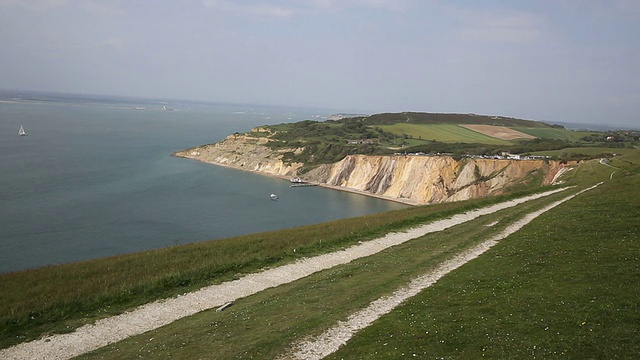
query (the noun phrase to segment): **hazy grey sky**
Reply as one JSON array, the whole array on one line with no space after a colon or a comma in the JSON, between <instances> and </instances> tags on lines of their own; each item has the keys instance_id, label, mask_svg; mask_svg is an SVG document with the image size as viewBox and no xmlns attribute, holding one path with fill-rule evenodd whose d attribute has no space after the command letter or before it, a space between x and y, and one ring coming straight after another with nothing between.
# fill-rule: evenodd
<instances>
[{"instance_id":1,"label":"hazy grey sky","mask_svg":"<svg viewBox=\"0 0 640 360\"><path fill-rule=\"evenodd\" d=\"M640 125L640 0L532 0L528 1L362 0L183 0L179 1L109 0L0 0L0 88L264 104L311 106L361 112L406 111L451 112L503 115L539 120L628 125Z\"/></svg>"}]
</instances>

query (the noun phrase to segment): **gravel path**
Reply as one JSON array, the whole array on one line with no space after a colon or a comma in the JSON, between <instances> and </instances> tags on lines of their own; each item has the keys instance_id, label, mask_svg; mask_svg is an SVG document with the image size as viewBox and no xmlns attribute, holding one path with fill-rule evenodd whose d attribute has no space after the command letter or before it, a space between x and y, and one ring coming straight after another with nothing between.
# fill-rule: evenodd
<instances>
[{"instance_id":1,"label":"gravel path","mask_svg":"<svg viewBox=\"0 0 640 360\"><path fill-rule=\"evenodd\" d=\"M0 359L68 359L145 332L161 327L179 319L209 309L219 307L228 302L251 295L263 290L291 282L317 272L367 256L429 233L440 231L476 218L532 200L556 193L565 189L558 189L533 195L456 215L399 233L390 233L383 237L362 243L343 250L310 258L302 259L294 263L248 275L236 280L206 287L185 295L146 304L126 313L97 321L96 323L83 326L71 333L54 335L0 350Z\"/></svg>"},{"instance_id":2,"label":"gravel path","mask_svg":"<svg viewBox=\"0 0 640 360\"><path fill-rule=\"evenodd\" d=\"M432 285L447 274L487 251L499 241L519 230L538 216L585 191L594 188L600 184L592 187L553 203L544 208L526 215L515 223L510 225L503 231L497 235L441 264L431 271L411 281L408 286L396 290L392 295L380 298L374 301L367 307L353 314L345 321L339 321L337 325L314 338L305 340L293 345L291 352L284 355L279 359L313 360L321 359L336 351L350 339L354 334L370 325L381 316L390 312L406 300Z\"/></svg>"}]
</instances>

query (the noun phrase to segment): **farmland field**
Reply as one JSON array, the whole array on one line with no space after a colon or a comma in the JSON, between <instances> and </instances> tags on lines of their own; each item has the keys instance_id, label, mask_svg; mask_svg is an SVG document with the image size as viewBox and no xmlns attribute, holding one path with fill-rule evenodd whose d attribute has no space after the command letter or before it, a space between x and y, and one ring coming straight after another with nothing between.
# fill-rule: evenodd
<instances>
[{"instance_id":1,"label":"farmland field","mask_svg":"<svg viewBox=\"0 0 640 360\"><path fill-rule=\"evenodd\" d=\"M555 139L575 142L580 141L581 138L594 134L594 132L586 131L575 131L563 129L553 128L539 128L519 127L515 127L512 129L537 137L547 139Z\"/></svg>"},{"instance_id":2,"label":"farmland field","mask_svg":"<svg viewBox=\"0 0 640 360\"><path fill-rule=\"evenodd\" d=\"M488 136L455 124L423 124L397 123L392 125L378 125L382 129L397 135L411 135L414 139L431 140L448 143L477 143L503 145L510 145L511 142Z\"/></svg>"},{"instance_id":3,"label":"farmland field","mask_svg":"<svg viewBox=\"0 0 640 360\"><path fill-rule=\"evenodd\" d=\"M492 137L504 140L525 139L530 139L536 137L522 132L521 132L509 127L501 126L478 124L471 124L467 125L460 125L466 128L486 135Z\"/></svg>"}]
</instances>

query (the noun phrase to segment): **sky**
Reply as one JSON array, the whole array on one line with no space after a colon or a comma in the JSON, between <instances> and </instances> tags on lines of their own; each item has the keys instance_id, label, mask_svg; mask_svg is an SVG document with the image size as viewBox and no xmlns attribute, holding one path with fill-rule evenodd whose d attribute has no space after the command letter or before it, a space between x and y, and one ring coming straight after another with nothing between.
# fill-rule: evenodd
<instances>
[{"instance_id":1,"label":"sky","mask_svg":"<svg viewBox=\"0 0 640 360\"><path fill-rule=\"evenodd\" d=\"M333 109L337 112L366 113L412 111L498 115L543 121L640 127L640 0L466 0L237 0L0 0L0 89L29 90L84 94L95 94L271 105L286 105Z\"/></svg>"}]
</instances>

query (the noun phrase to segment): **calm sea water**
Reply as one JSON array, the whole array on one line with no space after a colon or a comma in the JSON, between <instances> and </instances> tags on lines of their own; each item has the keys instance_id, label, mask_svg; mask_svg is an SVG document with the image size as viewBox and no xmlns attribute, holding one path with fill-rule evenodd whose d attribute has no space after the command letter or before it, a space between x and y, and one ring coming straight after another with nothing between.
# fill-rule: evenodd
<instances>
[{"instance_id":1,"label":"calm sea water","mask_svg":"<svg viewBox=\"0 0 640 360\"><path fill-rule=\"evenodd\" d=\"M170 246L315 223L402 208L402 204L316 187L291 189L286 181L170 156L173 151L222 140L229 133L246 131L255 126L310 119L327 113L285 108L147 101L128 99L49 97L25 100L24 96L15 103L0 102L0 272L7 272ZM17 132L22 123L29 134L19 138ZM278 193L280 201L270 201L270 193Z\"/></svg>"}]
</instances>

